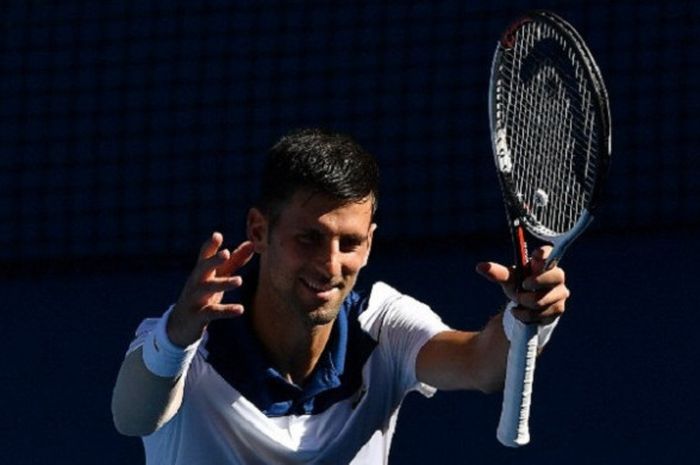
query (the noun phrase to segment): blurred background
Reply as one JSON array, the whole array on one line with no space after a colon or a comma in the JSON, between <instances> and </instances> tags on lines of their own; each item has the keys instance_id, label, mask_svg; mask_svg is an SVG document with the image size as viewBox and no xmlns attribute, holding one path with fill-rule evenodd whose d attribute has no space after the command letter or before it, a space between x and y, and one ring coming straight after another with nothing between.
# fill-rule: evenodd
<instances>
[{"instance_id":1,"label":"blurred background","mask_svg":"<svg viewBox=\"0 0 700 465\"><path fill-rule=\"evenodd\" d=\"M573 294L566 314L538 366L531 423L533 443L519 450L505 449L495 438L501 395L443 392L428 400L413 394L404 402L392 451L392 463L548 464L635 463L689 463L700 421L696 390L698 350L692 316L697 304L699 247L692 245L700 230L699 96L694 84L700 69L700 4L690 1L445 1L441 2L307 1L4 1L0 7L0 277L3 368L0 374L0 451L6 464L144 464L140 440L119 436L112 427L109 405L114 377L137 324L145 317L159 315L176 298L203 240L214 230L223 231L228 247L242 241L245 212L255 195L262 156L274 141L293 127L320 126L351 134L380 160L382 179L377 242L359 287L380 279L430 304L451 326L480 328L502 303L500 291L472 271L479 260L511 261L510 242L492 160L486 94L492 55L501 30L517 16L530 9L552 9L572 23L586 40L600 66L610 94L613 125L613 163L604 206L590 230L571 249L563 262Z\"/></svg>"}]
</instances>

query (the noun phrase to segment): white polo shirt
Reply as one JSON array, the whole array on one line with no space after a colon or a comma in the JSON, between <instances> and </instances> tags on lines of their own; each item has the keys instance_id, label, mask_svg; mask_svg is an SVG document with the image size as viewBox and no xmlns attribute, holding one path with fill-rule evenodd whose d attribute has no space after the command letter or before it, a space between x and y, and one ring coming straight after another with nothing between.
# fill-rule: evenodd
<instances>
[{"instance_id":1,"label":"white polo shirt","mask_svg":"<svg viewBox=\"0 0 700 465\"><path fill-rule=\"evenodd\" d=\"M415 370L416 357L421 347L436 334L449 329L429 307L383 283L375 283L368 296L352 292L343 304L328 344L316 368L303 387L285 381L266 359L259 342L253 337L247 317L212 322L198 347L186 372L183 402L177 414L155 433L143 438L147 465L225 465L318 464L384 464L388 462L389 450L399 409L405 395L414 389L429 397L436 390L417 381ZM146 319L139 327L130 351L142 345L158 324L159 319Z\"/></svg>"}]
</instances>

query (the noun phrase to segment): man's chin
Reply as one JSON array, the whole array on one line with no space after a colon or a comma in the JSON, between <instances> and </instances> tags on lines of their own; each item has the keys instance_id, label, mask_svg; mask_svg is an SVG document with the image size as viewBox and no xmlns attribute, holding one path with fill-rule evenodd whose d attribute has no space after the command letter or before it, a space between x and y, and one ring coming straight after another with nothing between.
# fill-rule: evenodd
<instances>
[{"instance_id":1,"label":"man's chin","mask_svg":"<svg viewBox=\"0 0 700 465\"><path fill-rule=\"evenodd\" d=\"M328 324L333 322L337 318L339 311L339 304L337 307L331 308L322 307L311 311L306 314L308 323L312 326L320 326Z\"/></svg>"}]
</instances>

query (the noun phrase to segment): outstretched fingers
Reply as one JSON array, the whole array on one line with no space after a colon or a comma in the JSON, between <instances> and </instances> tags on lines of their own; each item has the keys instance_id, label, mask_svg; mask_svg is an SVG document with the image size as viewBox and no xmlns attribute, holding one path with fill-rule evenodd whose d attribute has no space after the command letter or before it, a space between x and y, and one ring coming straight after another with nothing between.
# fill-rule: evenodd
<instances>
[{"instance_id":1,"label":"outstretched fingers","mask_svg":"<svg viewBox=\"0 0 700 465\"><path fill-rule=\"evenodd\" d=\"M211 257L216 253L223 243L223 235L218 232L213 232L209 239L204 242L200 249L198 256L198 262L202 262L201 261Z\"/></svg>"},{"instance_id":2,"label":"outstretched fingers","mask_svg":"<svg viewBox=\"0 0 700 465\"><path fill-rule=\"evenodd\" d=\"M216 276L217 269L229 260L231 254L228 249L223 249L210 256L205 258L200 258L195 267L192 274L193 277L196 281L203 282Z\"/></svg>"},{"instance_id":3,"label":"outstretched fingers","mask_svg":"<svg viewBox=\"0 0 700 465\"><path fill-rule=\"evenodd\" d=\"M223 238L219 233L215 233L202 247L197 265L193 274L196 275L199 281L205 281L214 277L229 276L248 263L253 256L254 252L254 247L251 241L246 241L241 244L232 252L227 249L217 250L221 247Z\"/></svg>"},{"instance_id":4,"label":"outstretched fingers","mask_svg":"<svg viewBox=\"0 0 700 465\"><path fill-rule=\"evenodd\" d=\"M243 314L245 308L240 304L225 304L219 303L217 304L211 304L204 307L200 310L200 316L204 323L204 325L216 320L237 317Z\"/></svg>"},{"instance_id":5,"label":"outstretched fingers","mask_svg":"<svg viewBox=\"0 0 700 465\"><path fill-rule=\"evenodd\" d=\"M209 293L225 292L236 289L242 285L242 278L239 276L232 276L234 277L212 278L200 284L199 288L202 292Z\"/></svg>"},{"instance_id":6,"label":"outstretched fingers","mask_svg":"<svg viewBox=\"0 0 700 465\"><path fill-rule=\"evenodd\" d=\"M254 244L250 241L245 241L238 246L221 265L217 266L217 276L229 276L248 263L254 255Z\"/></svg>"},{"instance_id":7,"label":"outstretched fingers","mask_svg":"<svg viewBox=\"0 0 700 465\"><path fill-rule=\"evenodd\" d=\"M208 323L218 319L236 317L242 314L245 308L239 303L221 303L224 294L241 286L243 281L241 277L231 275L249 261L253 254L253 245L247 241L243 243L232 252L227 249L220 249L223 243L223 236L216 231L210 238L205 241L200 250L197 263L186 283L174 308L168 323L168 334L172 341L178 345L185 346L201 337L202 332Z\"/></svg>"},{"instance_id":8,"label":"outstretched fingers","mask_svg":"<svg viewBox=\"0 0 700 465\"><path fill-rule=\"evenodd\" d=\"M204 243L200 252L200 258L190 278L189 283L191 301L202 303L198 307L203 308L204 304L220 303L223 293L242 286L242 277L231 275L243 266L253 257L253 244L248 241L244 242L231 253L228 249L216 250L221 246L223 238L219 233L214 233L211 238Z\"/></svg>"}]
</instances>

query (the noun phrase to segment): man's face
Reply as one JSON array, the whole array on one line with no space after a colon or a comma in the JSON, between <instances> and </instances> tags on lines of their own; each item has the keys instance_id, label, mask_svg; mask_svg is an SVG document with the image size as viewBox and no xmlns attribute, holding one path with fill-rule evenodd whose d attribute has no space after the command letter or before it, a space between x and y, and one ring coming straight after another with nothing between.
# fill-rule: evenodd
<instances>
[{"instance_id":1,"label":"man's face","mask_svg":"<svg viewBox=\"0 0 700 465\"><path fill-rule=\"evenodd\" d=\"M268 219L254 208L249 217L249 233L261 258L259 292L267 292L280 311L292 312L311 326L326 324L334 320L338 313L340 305L355 285L360 269L366 264L370 251L375 226L372 222L372 201L370 197L359 203L343 204L322 194L311 194L307 191L301 190L296 193L282 209L274 226L270 228Z\"/></svg>"}]
</instances>

